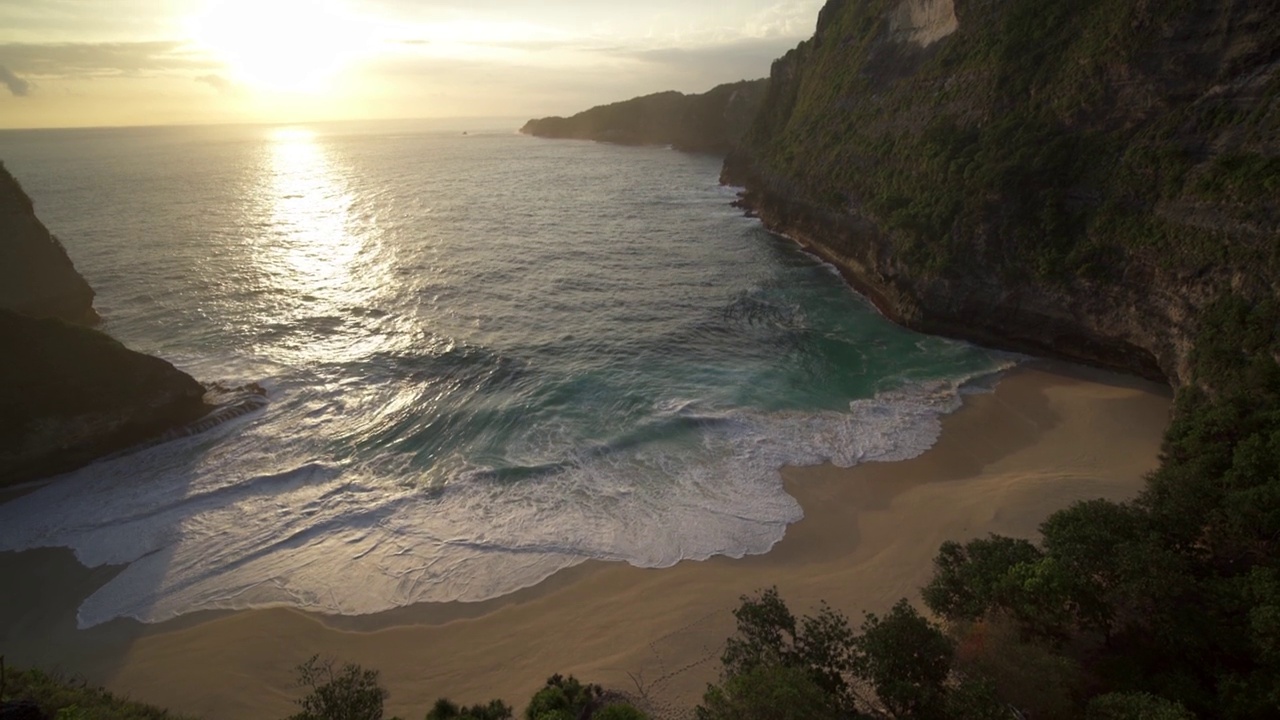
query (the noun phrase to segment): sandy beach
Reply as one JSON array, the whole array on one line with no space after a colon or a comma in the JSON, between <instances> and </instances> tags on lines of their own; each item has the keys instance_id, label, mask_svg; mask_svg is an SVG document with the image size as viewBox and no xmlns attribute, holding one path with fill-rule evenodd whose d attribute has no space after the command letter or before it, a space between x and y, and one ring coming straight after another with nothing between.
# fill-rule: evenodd
<instances>
[{"instance_id":1,"label":"sandy beach","mask_svg":"<svg viewBox=\"0 0 1280 720\"><path fill-rule=\"evenodd\" d=\"M153 626L119 620L81 632L74 628L78 604L118 569L84 569L66 549L0 554L5 589L0 598L0 651L12 663L62 668L140 699L214 720L280 718L294 710L293 667L315 653L379 669L390 694L388 714L420 718L439 695L471 703L501 697L519 709L548 675L559 672L636 694L643 692L659 707L692 707L718 671L718 656L740 595L774 584L797 613L824 600L858 622L864 611L882 612L901 596L918 602L918 589L931 575L931 561L940 543L998 533L1033 538L1046 515L1077 500L1102 497L1123 501L1138 494L1145 474L1155 467L1171 399L1163 386L1072 366L1035 362L1009 372L991 393L968 396L962 409L945 418L939 443L915 460L842 469L829 466L784 469L784 481L806 514L768 554L740 559L720 558L662 569L640 569L617 563L589 562L558 574L536 587L484 603L413 606L371 616L332 618L283 609L197 614Z\"/></svg>"}]
</instances>

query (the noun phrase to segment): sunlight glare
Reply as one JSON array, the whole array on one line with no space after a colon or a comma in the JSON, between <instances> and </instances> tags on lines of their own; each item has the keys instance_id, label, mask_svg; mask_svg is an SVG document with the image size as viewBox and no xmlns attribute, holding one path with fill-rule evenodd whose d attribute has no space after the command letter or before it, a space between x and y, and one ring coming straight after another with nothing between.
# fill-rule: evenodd
<instances>
[{"instance_id":1,"label":"sunlight glare","mask_svg":"<svg viewBox=\"0 0 1280 720\"><path fill-rule=\"evenodd\" d=\"M200 15L192 18L191 33L195 40L227 65L235 82L257 89L279 92L315 94L328 90L331 79L357 56L370 49L373 40L369 25L335 0L213 0Z\"/></svg>"}]
</instances>

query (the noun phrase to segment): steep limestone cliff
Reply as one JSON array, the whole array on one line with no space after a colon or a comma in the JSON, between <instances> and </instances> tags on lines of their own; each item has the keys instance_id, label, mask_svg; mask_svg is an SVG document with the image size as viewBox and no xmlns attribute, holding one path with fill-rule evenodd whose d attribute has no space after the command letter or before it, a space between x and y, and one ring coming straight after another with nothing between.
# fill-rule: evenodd
<instances>
[{"instance_id":1,"label":"steep limestone cliff","mask_svg":"<svg viewBox=\"0 0 1280 720\"><path fill-rule=\"evenodd\" d=\"M96 319L91 304L93 292L74 268L60 244L52 238L33 212L32 203L8 172L0 165L0 349L0 487L67 471L199 418L209 411L202 385L164 360L134 352L102 333L68 323L86 323Z\"/></svg>"},{"instance_id":2,"label":"steep limestone cliff","mask_svg":"<svg viewBox=\"0 0 1280 720\"><path fill-rule=\"evenodd\" d=\"M1020 0L830 0L821 12L815 35L774 64L763 110L725 166L724 181L745 187L742 203L766 223L829 258L890 316L911 327L1021 350L1058 355L1182 383L1188 380L1193 341L1203 309L1228 291L1256 303L1280 295L1280 16L1271 0L1083 0L1073 3Z\"/></svg>"},{"instance_id":3,"label":"steep limestone cliff","mask_svg":"<svg viewBox=\"0 0 1280 720\"><path fill-rule=\"evenodd\" d=\"M35 215L32 202L12 175L0 163L0 307L37 317L55 317L74 323L91 324L99 319L92 306L94 292L73 266L63 247Z\"/></svg>"},{"instance_id":4,"label":"steep limestone cliff","mask_svg":"<svg viewBox=\"0 0 1280 720\"><path fill-rule=\"evenodd\" d=\"M589 109L569 118L557 117L529 120L520 132L540 137L564 139L582 139L633 145L649 144L668 145L684 151L725 154L735 145L757 113L767 85L766 79L720 85L704 94L688 95L673 91L655 94Z\"/></svg>"}]
</instances>

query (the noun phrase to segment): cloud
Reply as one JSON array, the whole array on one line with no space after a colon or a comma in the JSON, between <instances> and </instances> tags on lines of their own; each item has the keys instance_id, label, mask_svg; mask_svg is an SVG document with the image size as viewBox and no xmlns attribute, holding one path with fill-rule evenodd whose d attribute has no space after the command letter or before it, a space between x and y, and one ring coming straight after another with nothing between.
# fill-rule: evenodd
<instances>
[{"instance_id":1,"label":"cloud","mask_svg":"<svg viewBox=\"0 0 1280 720\"><path fill-rule=\"evenodd\" d=\"M703 85L707 89L716 84L744 79L753 79L767 76L773 61L795 46L796 40L784 37L763 37L759 38L743 38L720 43L683 47L662 47L639 49L609 49L600 51L605 55L637 61L649 66L662 75L671 74L671 80L680 80L682 75L688 79L680 85L692 85L693 91L702 92L696 88Z\"/></svg>"},{"instance_id":2,"label":"cloud","mask_svg":"<svg viewBox=\"0 0 1280 720\"><path fill-rule=\"evenodd\" d=\"M4 65L0 65L0 83L6 86L12 95L19 97L23 97L29 94L31 85L28 81L18 76L11 71Z\"/></svg>"},{"instance_id":3,"label":"cloud","mask_svg":"<svg viewBox=\"0 0 1280 720\"><path fill-rule=\"evenodd\" d=\"M207 56L191 50L183 41L149 41L144 42L96 43L14 43L0 44L0 64L28 76L61 77L142 76L184 71L213 70L220 69L221 65Z\"/></svg>"},{"instance_id":4,"label":"cloud","mask_svg":"<svg viewBox=\"0 0 1280 720\"><path fill-rule=\"evenodd\" d=\"M220 93L225 94L235 94L238 89L235 83L220 75L212 74L207 74L194 78L198 82L203 83L208 85Z\"/></svg>"}]
</instances>

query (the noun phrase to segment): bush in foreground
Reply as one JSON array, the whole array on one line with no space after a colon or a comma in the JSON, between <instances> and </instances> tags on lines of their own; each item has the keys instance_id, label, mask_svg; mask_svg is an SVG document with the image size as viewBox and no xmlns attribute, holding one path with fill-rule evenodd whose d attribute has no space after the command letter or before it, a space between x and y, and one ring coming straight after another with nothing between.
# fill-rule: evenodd
<instances>
[{"instance_id":1,"label":"bush in foreground","mask_svg":"<svg viewBox=\"0 0 1280 720\"><path fill-rule=\"evenodd\" d=\"M959 679L953 671L954 642L903 599L884 617L868 614L856 634L842 614L823 604L817 615L795 618L774 587L754 597L744 597L736 612L737 634L726 642L720 685L709 685L697 713L698 720L787 720L794 718L887 717L902 720L987 720L1008 715L989 684Z\"/></svg>"},{"instance_id":2,"label":"bush in foreground","mask_svg":"<svg viewBox=\"0 0 1280 720\"><path fill-rule=\"evenodd\" d=\"M103 688L89 685L83 680L78 680L36 669L17 669L10 667L3 671L4 681L0 691L0 702L28 702L34 704L44 716L64 720L184 720L185 717L154 706L122 698Z\"/></svg>"},{"instance_id":3,"label":"bush in foreground","mask_svg":"<svg viewBox=\"0 0 1280 720\"><path fill-rule=\"evenodd\" d=\"M297 668L299 686L310 688L309 693L297 702L302 711L292 716L290 720L381 720L383 715L383 704L389 693L378 684L378 671L366 669L348 662L335 671L333 660L322 660L317 656L313 656Z\"/></svg>"}]
</instances>

